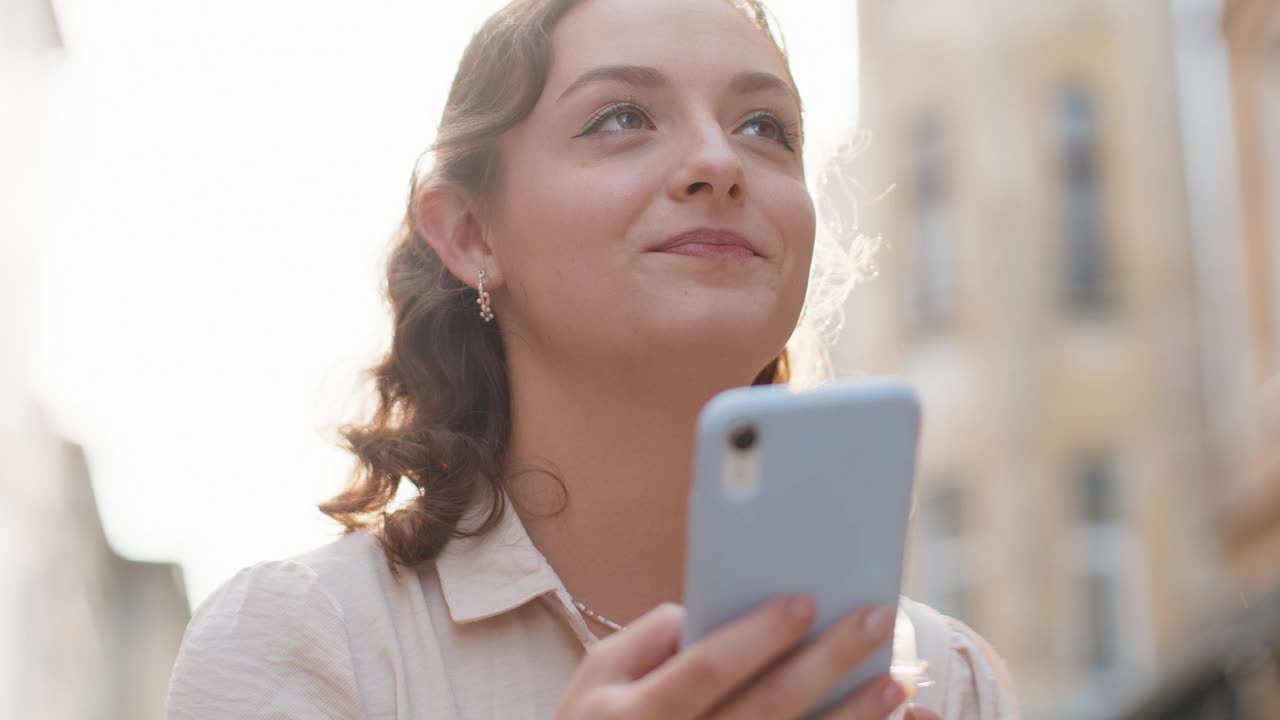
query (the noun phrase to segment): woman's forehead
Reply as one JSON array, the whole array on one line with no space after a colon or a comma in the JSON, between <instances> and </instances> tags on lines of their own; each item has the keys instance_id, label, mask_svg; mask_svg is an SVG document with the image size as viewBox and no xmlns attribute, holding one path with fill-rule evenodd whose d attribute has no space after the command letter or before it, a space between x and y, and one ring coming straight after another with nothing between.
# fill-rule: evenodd
<instances>
[{"instance_id":1,"label":"woman's forehead","mask_svg":"<svg viewBox=\"0 0 1280 720\"><path fill-rule=\"evenodd\" d=\"M558 97L585 73L601 67L618 66L638 66L658 69L665 77L677 82L692 76L722 76L726 79L744 73L771 73L790 81L783 57L769 36L726 0L587 0L568 13L557 25L552 35L553 59L546 89L552 97Z\"/></svg>"}]
</instances>

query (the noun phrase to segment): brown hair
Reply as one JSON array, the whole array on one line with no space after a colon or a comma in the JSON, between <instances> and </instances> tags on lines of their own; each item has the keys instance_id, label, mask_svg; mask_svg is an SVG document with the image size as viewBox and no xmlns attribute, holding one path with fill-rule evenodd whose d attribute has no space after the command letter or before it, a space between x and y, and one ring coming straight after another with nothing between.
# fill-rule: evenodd
<instances>
[{"instance_id":1,"label":"brown hair","mask_svg":"<svg viewBox=\"0 0 1280 720\"><path fill-rule=\"evenodd\" d=\"M344 525L347 533L367 527L376 532L392 570L433 559L451 538L489 532L506 509L503 470L511 426L506 358L497 325L481 320L474 291L454 277L416 229L414 210L425 191L446 183L483 199L500 177L499 139L529 115L543 90L551 62L550 31L567 12L584 0L514 0L485 23L466 48L452 85L434 146L435 165L424 178L414 173L406 216L396 236L388 262L385 292L393 313L393 339L387 355L368 372L376 390L376 407L368 421L342 428L343 443L358 459L353 479L344 491L318 508ZM773 40L786 63L785 49L759 0L728 0ZM458 524L478 492L489 492L491 510L483 524L465 531ZM790 379L786 350L759 373L753 384L783 383ZM390 508L403 479L416 486L419 495L395 510Z\"/></svg>"}]
</instances>

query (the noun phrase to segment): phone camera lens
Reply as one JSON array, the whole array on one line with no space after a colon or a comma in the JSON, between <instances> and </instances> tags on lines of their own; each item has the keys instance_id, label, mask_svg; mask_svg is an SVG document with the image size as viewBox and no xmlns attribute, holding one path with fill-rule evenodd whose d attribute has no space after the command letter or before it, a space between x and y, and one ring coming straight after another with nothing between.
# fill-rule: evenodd
<instances>
[{"instance_id":1,"label":"phone camera lens","mask_svg":"<svg viewBox=\"0 0 1280 720\"><path fill-rule=\"evenodd\" d=\"M754 447L757 439L757 432L754 426L750 425L742 425L732 430L730 436L730 441L733 447L740 451L745 451Z\"/></svg>"}]
</instances>

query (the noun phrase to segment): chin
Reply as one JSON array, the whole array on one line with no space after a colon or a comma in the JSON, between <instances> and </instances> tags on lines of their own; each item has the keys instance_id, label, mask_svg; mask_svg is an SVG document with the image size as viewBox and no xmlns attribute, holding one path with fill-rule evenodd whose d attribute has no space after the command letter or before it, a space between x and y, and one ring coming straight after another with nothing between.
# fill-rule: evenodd
<instances>
[{"instance_id":1,"label":"chin","mask_svg":"<svg viewBox=\"0 0 1280 720\"><path fill-rule=\"evenodd\" d=\"M798 291L782 296L767 288L744 289L702 288L687 291L636 293L625 317L621 317L615 328L626 328L622 344L642 356L673 355L701 365L723 365L727 371L736 367L735 374L748 373L748 381L783 348L794 332L803 301L803 286Z\"/></svg>"},{"instance_id":2,"label":"chin","mask_svg":"<svg viewBox=\"0 0 1280 720\"><path fill-rule=\"evenodd\" d=\"M705 366L722 366L729 376L748 375L747 382L754 378L758 371L781 351L793 332L794 324L761 322L761 318L741 315L719 314L715 315L682 318L678 323L666 322L647 335L645 344L651 348L658 348L683 358L689 363Z\"/></svg>"}]
</instances>

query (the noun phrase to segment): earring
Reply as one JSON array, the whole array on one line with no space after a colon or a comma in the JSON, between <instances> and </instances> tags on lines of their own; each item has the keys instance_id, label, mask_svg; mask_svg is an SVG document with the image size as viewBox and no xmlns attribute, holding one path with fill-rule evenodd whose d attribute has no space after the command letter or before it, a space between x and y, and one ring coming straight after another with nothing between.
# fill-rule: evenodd
<instances>
[{"instance_id":1,"label":"earring","mask_svg":"<svg viewBox=\"0 0 1280 720\"><path fill-rule=\"evenodd\" d=\"M485 273L482 269L478 274L477 288L478 294L477 302L480 306L480 315L486 323L491 322L494 316L490 302L490 295L485 289L484 285L485 277Z\"/></svg>"}]
</instances>

